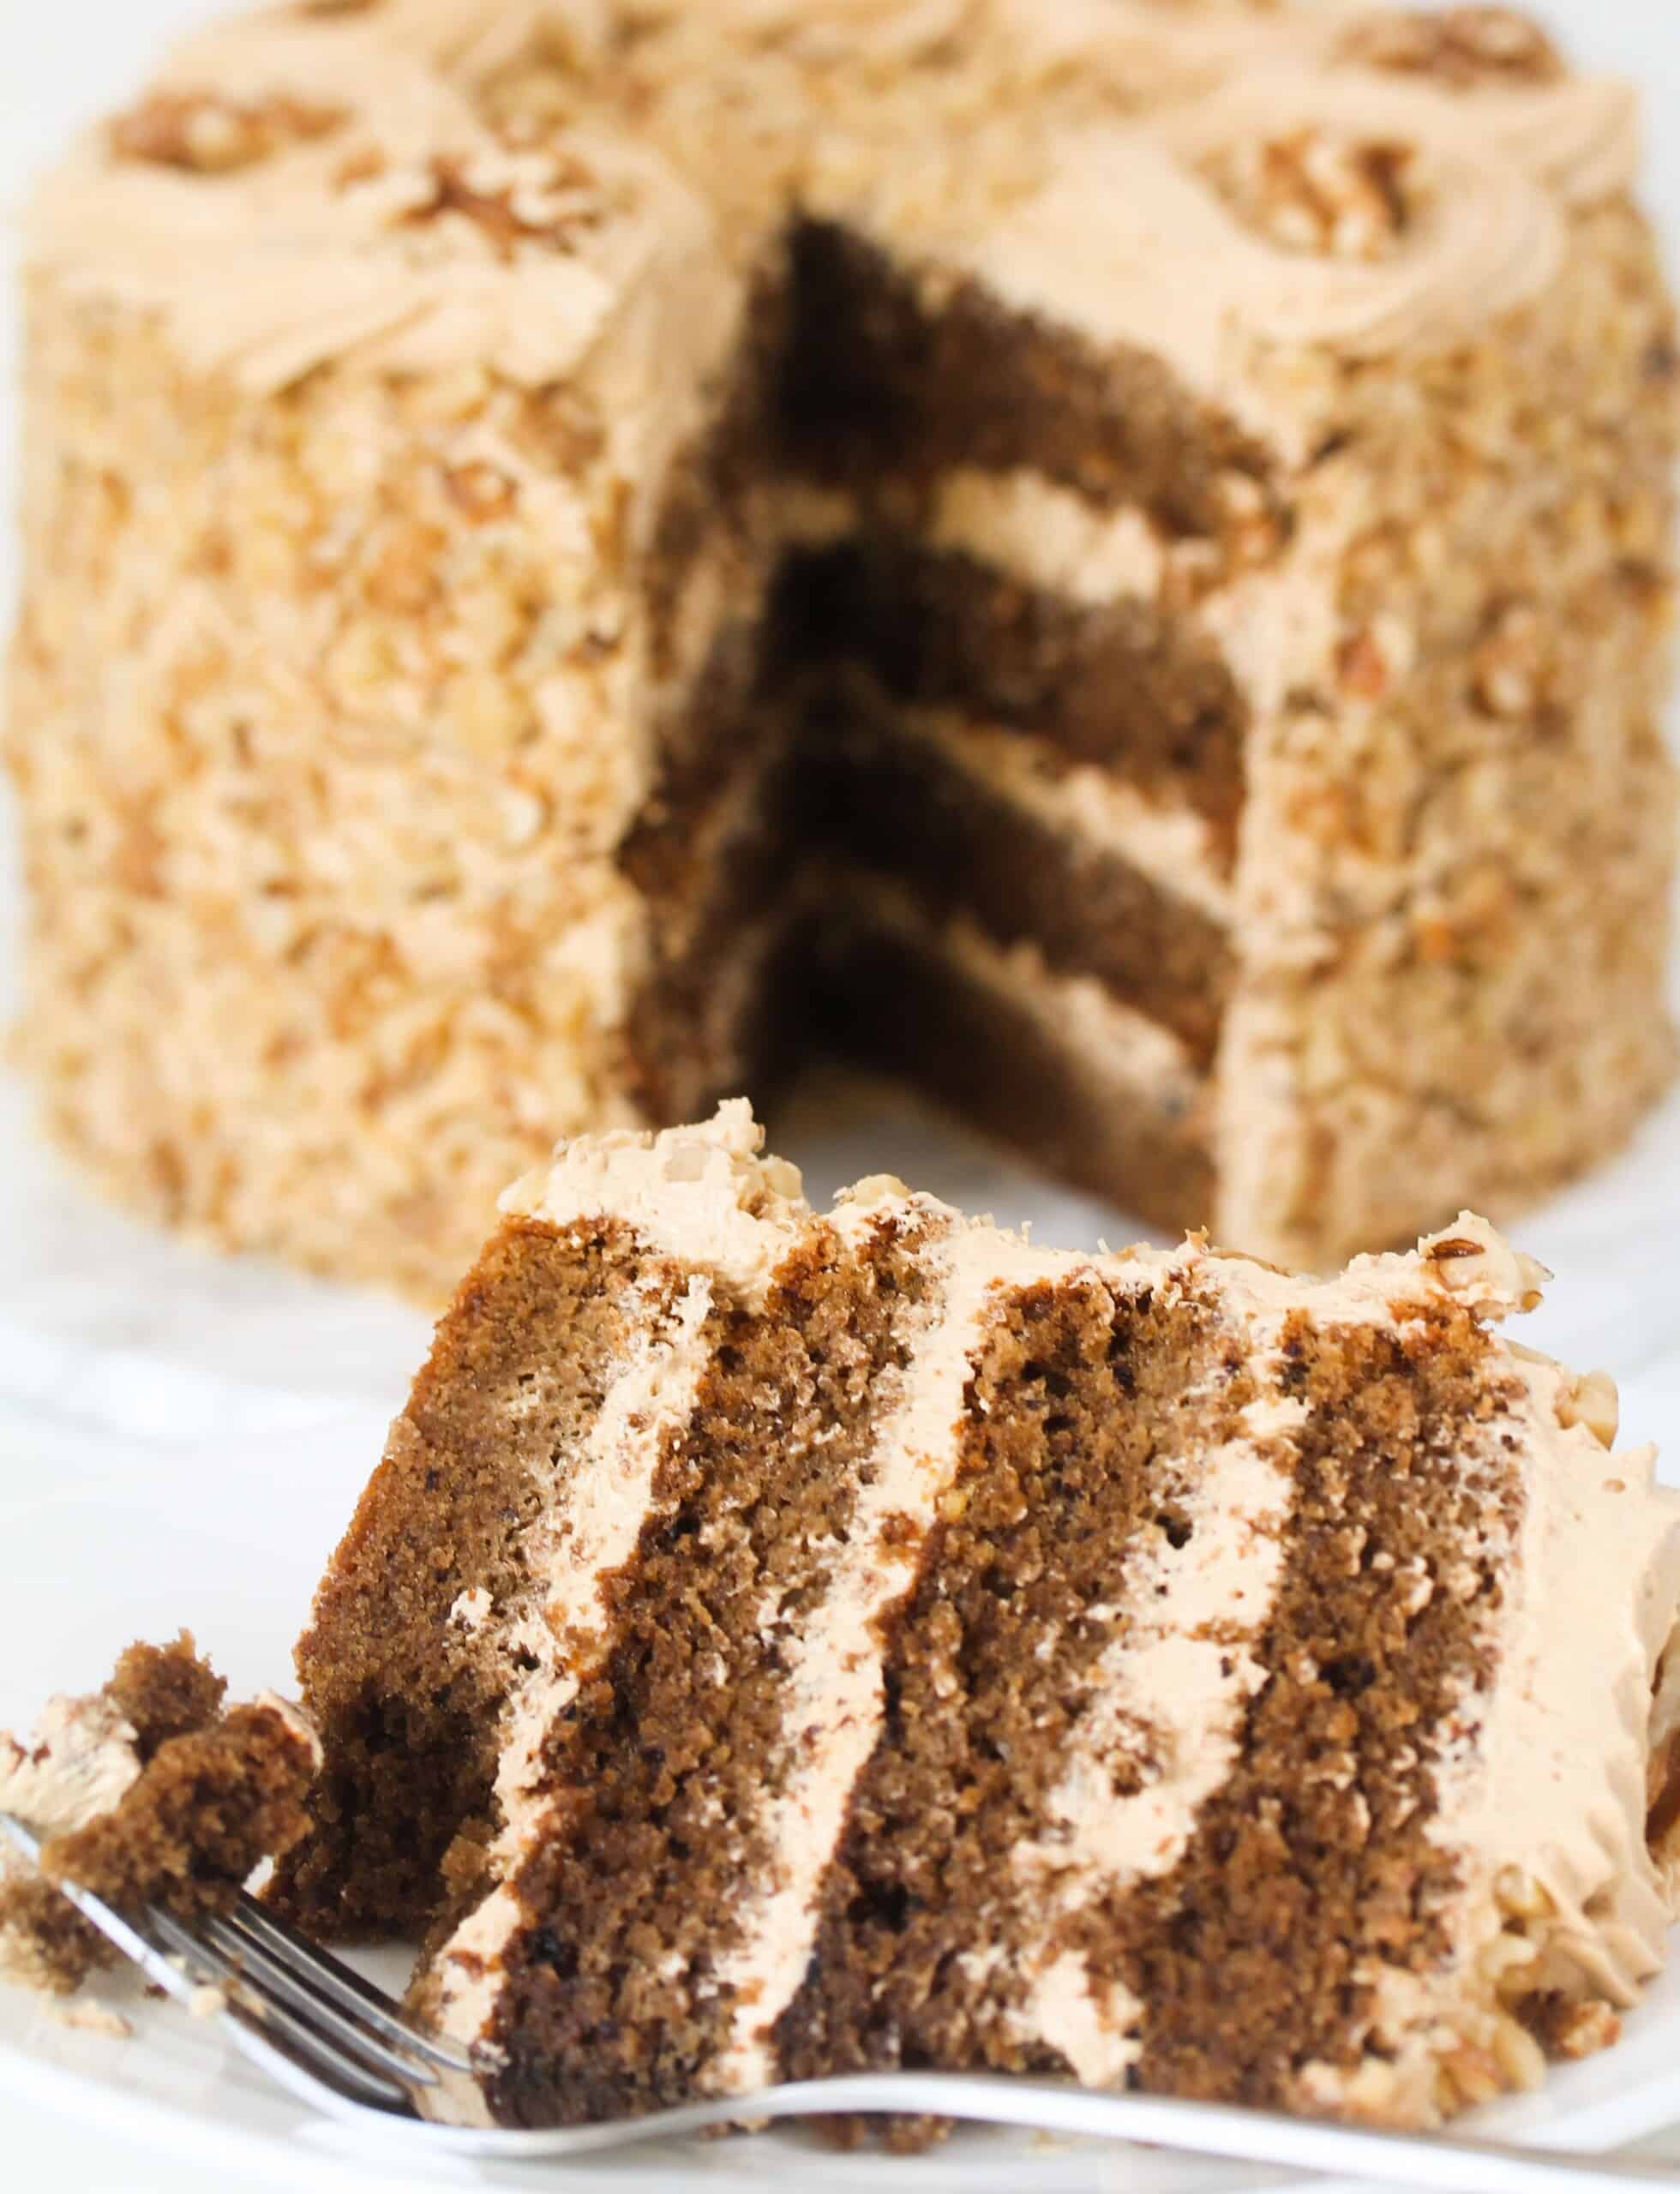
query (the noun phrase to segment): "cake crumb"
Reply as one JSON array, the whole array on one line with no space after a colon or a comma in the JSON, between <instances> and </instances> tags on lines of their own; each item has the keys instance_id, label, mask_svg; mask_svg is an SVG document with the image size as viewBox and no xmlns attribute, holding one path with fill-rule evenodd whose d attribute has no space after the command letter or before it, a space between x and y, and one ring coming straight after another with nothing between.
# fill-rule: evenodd
<instances>
[{"instance_id":1,"label":"cake crumb","mask_svg":"<svg viewBox=\"0 0 1680 2194\"><path fill-rule=\"evenodd\" d=\"M49 2007L50 2016L59 2024L76 2030L98 2034L118 2040L131 2039L135 2030L131 2021L109 2006L97 2001L83 1999L54 2004Z\"/></svg>"},{"instance_id":2,"label":"cake crumb","mask_svg":"<svg viewBox=\"0 0 1680 2194\"><path fill-rule=\"evenodd\" d=\"M228 1908L260 1861L286 1850L308 1828L305 1801L322 1755L314 1729L293 1705L270 1693L225 1710L225 1687L185 1631L168 1646L130 1646L104 1688L86 1697L52 1699L27 1744L0 1734L0 1806L26 1823L39 1839L39 1865L0 1853L0 1977L68 1998L93 1970L118 1962L111 1944L60 1891L70 1882L122 1911L160 1901L189 1917Z\"/></svg>"}]
</instances>

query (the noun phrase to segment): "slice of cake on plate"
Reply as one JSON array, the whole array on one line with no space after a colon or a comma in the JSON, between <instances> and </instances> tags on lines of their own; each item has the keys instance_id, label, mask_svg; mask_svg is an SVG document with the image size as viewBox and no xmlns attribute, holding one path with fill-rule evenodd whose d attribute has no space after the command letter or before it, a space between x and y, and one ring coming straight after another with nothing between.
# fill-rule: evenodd
<instances>
[{"instance_id":1,"label":"slice of cake on plate","mask_svg":"<svg viewBox=\"0 0 1680 2194\"><path fill-rule=\"evenodd\" d=\"M1468 1215L1410 1255L1360 1260L1334 1280L1299 1280L1206 1244L1082 1256L1040 1248L881 1178L814 1213L738 1103L702 1128L574 1142L506 1196L502 1223L459 1291L319 1594L297 1665L326 1747L313 1832L281 1868L288 1907L326 1930L431 1929L412 2002L441 2030L487 2051L489 2112L512 2125L585 2119L826 2071L896 2065L993 2066L1419 2124L1539 2077L1546 2055L1603 2042L1663 1962L1671 1894L1647 1831L1672 1816L1680 1503L1653 1485L1651 1450L1616 1453L1615 1393L1503 1340L1497 1322L1537 1302L1542 1272Z\"/></svg>"}]
</instances>

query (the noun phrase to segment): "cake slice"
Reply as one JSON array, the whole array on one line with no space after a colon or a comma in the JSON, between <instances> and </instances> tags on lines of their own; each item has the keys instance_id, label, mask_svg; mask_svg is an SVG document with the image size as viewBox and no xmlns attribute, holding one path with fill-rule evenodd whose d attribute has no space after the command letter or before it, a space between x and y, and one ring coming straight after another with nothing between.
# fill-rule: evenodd
<instances>
[{"instance_id":1,"label":"cake slice","mask_svg":"<svg viewBox=\"0 0 1680 2194\"><path fill-rule=\"evenodd\" d=\"M993 2066L1415 2124L1539 2077L1546 2054L1603 2042L1662 1962L1671 1895L1647 1830L1671 1820L1680 1505L1653 1484L1653 1452L1615 1453L1615 1393L1504 1341L1497 1322L1537 1302L1544 1273L1469 1215L1411 1255L1362 1259L1334 1280L1300 1280L1191 1240L1092 1256L1042 1249L880 1178L813 1213L739 1102L702 1127L574 1142L504 1197L502 1224L458 1294L319 1594L297 1665L327 1748L311 1834L281 1869L285 1901L317 1929L430 1928L412 2004L440 2031L483 2047L490 2077L471 2106L514 2125L578 2120L854 2067Z\"/></svg>"},{"instance_id":2,"label":"cake slice","mask_svg":"<svg viewBox=\"0 0 1680 2194\"><path fill-rule=\"evenodd\" d=\"M72 1993L94 1968L119 1963L114 1948L53 1885L69 1881L123 1910L157 1902L184 1913L225 1909L261 1861L283 1853L308 1827L303 1799L321 1757L318 1740L295 1708L272 1694L223 1710L225 1687L184 1632L166 1647L135 1643L120 1657L110 1681L96 1694L51 1699L28 1744L0 1733L0 1811L15 1814L42 1840L39 1872L0 1843L0 1977L57 1993Z\"/></svg>"}]
</instances>

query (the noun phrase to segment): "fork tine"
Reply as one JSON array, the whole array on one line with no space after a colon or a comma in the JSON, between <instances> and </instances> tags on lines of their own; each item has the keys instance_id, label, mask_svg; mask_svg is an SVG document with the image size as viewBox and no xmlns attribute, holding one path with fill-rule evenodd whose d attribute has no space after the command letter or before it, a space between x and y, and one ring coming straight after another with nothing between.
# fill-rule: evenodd
<instances>
[{"instance_id":1,"label":"fork tine","mask_svg":"<svg viewBox=\"0 0 1680 2194\"><path fill-rule=\"evenodd\" d=\"M124 1956L139 1967L149 1982L175 1999L186 2002L195 1987L143 1934L97 1897L69 1881L59 1879L54 1885L63 1897ZM0 1813L0 1833L31 1861L39 1861L41 1846L38 1838L14 1815Z\"/></svg>"},{"instance_id":2,"label":"fork tine","mask_svg":"<svg viewBox=\"0 0 1680 2194\"><path fill-rule=\"evenodd\" d=\"M281 2035L313 2068L327 2075L342 2089L352 2089L363 2099L381 2104L412 2107L406 2086L376 2071L359 2058L351 2056L335 2039L262 1990L249 1987L236 1963L165 1909L153 1905L147 1912L147 1923L171 1949L207 1975L212 1983L239 1992L236 2008L266 2029Z\"/></svg>"},{"instance_id":3,"label":"fork tine","mask_svg":"<svg viewBox=\"0 0 1680 2194\"><path fill-rule=\"evenodd\" d=\"M217 2021L228 2040L289 2095L340 2123L381 2125L381 2138L393 2145L478 2159L574 2156L753 2120L873 2113L930 2115L1070 2135L1091 2135L1287 2169L1432 2187L1445 2194L1624 2194L1623 2190L1676 2188L1671 2167L1395 2129L1325 2122L1270 2111L1133 2091L1107 2092L1017 2075L901 2071L844 2075L692 2102L632 2118L551 2129L522 2130L421 2121L409 2096L345 2061L323 2035L303 2027L297 2053L267 2039L267 2025L283 2033L300 2025L276 2006L261 2021L233 2004ZM67 1898L170 1997L190 1999L195 1984L147 1938L89 1892L60 1883ZM191 1968L232 1970L230 1962L165 1914L151 1915L161 1938L176 1940ZM34 1858L39 1844L13 1816L0 1811L0 1835Z\"/></svg>"},{"instance_id":4,"label":"fork tine","mask_svg":"<svg viewBox=\"0 0 1680 2194\"><path fill-rule=\"evenodd\" d=\"M248 1895L243 1893L227 1923L262 1946L297 1979L403 2049L414 2051L447 2070L475 2075L479 2068L469 2053L442 2042L410 2025L384 1992Z\"/></svg>"},{"instance_id":5,"label":"fork tine","mask_svg":"<svg viewBox=\"0 0 1680 2194\"><path fill-rule=\"evenodd\" d=\"M157 1987L188 2006L198 1984L173 1962L181 1958L237 1993L228 2011L248 2039L254 2020L283 2035L309 2067L383 2108L413 2109L413 2088L435 2086L437 2076L423 2059L476 2077L472 2059L407 2027L388 1996L242 1893L233 1915L210 1917L196 1933L161 1906L147 1908L145 1923L174 1955L167 1957L155 1941L95 1896L64 1880L56 1885ZM15 1817L0 1811L0 1834L29 1860L39 1864L40 1841Z\"/></svg>"},{"instance_id":6,"label":"fork tine","mask_svg":"<svg viewBox=\"0 0 1680 2194\"><path fill-rule=\"evenodd\" d=\"M353 2054L404 2081L430 2086L436 2084L436 2071L402 2053L383 2035L374 2031L361 2014L351 2015L314 1987L305 1970L273 1951L255 1937L225 1918L211 1919L204 1932L207 1939L243 1978L260 1983L259 1994L283 2003L339 2039ZM386 2023L405 2044L408 2037L396 2019Z\"/></svg>"},{"instance_id":7,"label":"fork tine","mask_svg":"<svg viewBox=\"0 0 1680 2194\"><path fill-rule=\"evenodd\" d=\"M308 2105L331 2116L362 2120L370 2113L388 2126L416 2118L411 2095L351 2066L324 2037L315 2037L287 2018L272 2021L277 2030L297 2035L295 2053L268 2040L255 2016L231 2004L219 2016L217 2023L241 2053L282 2087ZM96 1896L66 1879L54 1882L62 1895L165 1996L189 2008L201 1984L183 1966L211 1969L212 1960L194 1936L171 1921L179 1963L151 1938ZM0 1810L0 1835L29 1861L39 1863L41 1841L15 1816ZM147 1916L154 1924L169 1917L154 1912Z\"/></svg>"}]
</instances>

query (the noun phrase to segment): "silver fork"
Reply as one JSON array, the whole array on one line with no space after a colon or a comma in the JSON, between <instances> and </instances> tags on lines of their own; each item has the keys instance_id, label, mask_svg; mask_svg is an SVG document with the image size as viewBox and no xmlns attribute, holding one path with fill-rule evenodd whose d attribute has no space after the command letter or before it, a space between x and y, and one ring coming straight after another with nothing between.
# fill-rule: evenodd
<instances>
[{"instance_id":1,"label":"silver fork","mask_svg":"<svg viewBox=\"0 0 1680 2194\"><path fill-rule=\"evenodd\" d=\"M571 2156L752 2121L883 2113L920 2115L1138 2143L1215 2157L1393 2183L1445 2194L1615 2194L1631 2187L1680 2189L1680 2175L1666 2167L1605 2161L1498 2143L1324 2123L1261 2110L1131 2092L1103 2092L1021 2076L913 2071L868 2073L802 2082L585 2126L527 2131L437 2122L423 2112L443 2108L465 2082L475 2095L488 2068L470 2053L414 2029L391 1998L243 1892L230 1915L187 1923L156 1905L129 1918L71 1884L62 1891L162 1992L201 2012L207 1987L217 1993L209 2007L232 2044L297 2099L335 2120L382 2126L390 2142L504 2159ZM30 1861L39 1860L39 1842L19 1819L0 1812L0 1832Z\"/></svg>"}]
</instances>

